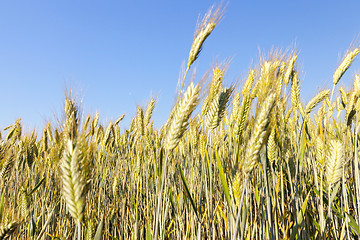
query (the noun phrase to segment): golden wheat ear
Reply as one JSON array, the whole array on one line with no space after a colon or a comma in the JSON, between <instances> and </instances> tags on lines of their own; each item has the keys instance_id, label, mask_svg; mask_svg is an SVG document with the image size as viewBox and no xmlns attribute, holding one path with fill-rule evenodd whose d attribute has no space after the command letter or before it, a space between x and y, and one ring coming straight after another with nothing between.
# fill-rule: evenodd
<instances>
[{"instance_id":1,"label":"golden wheat ear","mask_svg":"<svg viewBox=\"0 0 360 240\"><path fill-rule=\"evenodd\" d=\"M190 67L197 58L201 50L203 44L206 39L211 33L213 31L217 24L220 20L223 14L223 10L220 6L213 11L213 7L209 10L201 22L197 27L195 33L188 60L187 66L188 70Z\"/></svg>"},{"instance_id":2,"label":"golden wheat ear","mask_svg":"<svg viewBox=\"0 0 360 240\"><path fill-rule=\"evenodd\" d=\"M286 70L284 74L284 82L285 86L287 86L291 78L292 74L294 70L295 63L297 59L298 56L295 53L290 59L288 63L287 69Z\"/></svg>"},{"instance_id":3,"label":"golden wheat ear","mask_svg":"<svg viewBox=\"0 0 360 240\"><path fill-rule=\"evenodd\" d=\"M305 108L305 113L308 114L320 103L329 96L330 92L330 90L325 90L317 94L314 98L309 101Z\"/></svg>"},{"instance_id":4,"label":"golden wheat ear","mask_svg":"<svg viewBox=\"0 0 360 240\"><path fill-rule=\"evenodd\" d=\"M233 91L233 88L224 88L213 100L207 113L205 117L205 122L206 126L210 129L214 129L218 127L224 115L228 102Z\"/></svg>"},{"instance_id":5,"label":"golden wheat ear","mask_svg":"<svg viewBox=\"0 0 360 240\"><path fill-rule=\"evenodd\" d=\"M214 10L214 7L211 7L201 22L202 23L198 23L196 29L191 47L189 54L187 65L187 67L180 86L180 89L178 98L179 98L183 88L185 79L188 71L193 63L195 62L199 55L202 48L203 44L207 38L212 32L216 26L223 16L224 9L221 5Z\"/></svg>"},{"instance_id":6,"label":"golden wheat ear","mask_svg":"<svg viewBox=\"0 0 360 240\"><path fill-rule=\"evenodd\" d=\"M76 138L78 130L79 124L79 107L77 102L71 97L71 93L70 92L70 97L66 96L64 110L65 114L64 133L66 134L66 138L74 140Z\"/></svg>"},{"instance_id":7,"label":"golden wheat ear","mask_svg":"<svg viewBox=\"0 0 360 240\"><path fill-rule=\"evenodd\" d=\"M4 161L0 169L0 179L4 179L2 180L5 181L7 180L9 176L11 171L13 168L15 161L14 156L10 155Z\"/></svg>"},{"instance_id":8,"label":"golden wheat ear","mask_svg":"<svg viewBox=\"0 0 360 240\"><path fill-rule=\"evenodd\" d=\"M275 93L271 93L265 100L262 104L259 114L256 119L255 125L254 126L253 133L247 145L248 146L246 152L243 166L243 170L246 175L250 174L257 162L257 158L260 150L263 144L266 140L266 134L268 130L268 126L270 113L275 103Z\"/></svg>"},{"instance_id":9,"label":"golden wheat ear","mask_svg":"<svg viewBox=\"0 0 360 240\"><path fill-rule=\"evenodd\" d=\"M343 60L334 73L333 78L333 84L336 85L339 81L343 75L350 66L351 64L354 60L360 49L358 48L357 48L352 51L348 52L346 56L345 56Z\"/></svg>"},{"instance_id":10,"label":"golden wheat ear","mask_svg":"<svg viewBox=\"0 0 360 240\"><path fill-rule=\"evenodd\" d=\"M149 125L151 118L152 117L155 106L155 99L151 99L148 105L144 115L144 127L147 127Z\"/></svg>"},{"instance_id":11,"label":"golden wheat ear","mask_svg":"<svg viewBox=\"0 0 360 240\"><path fill-rule=\"evenodd\" d=\"M187 89L185 93L183 98L175 110L174 117L171 121L171 124L165 140L166 147L169 151L175 149L178 144L186 129L189 123L188 122L191 114L195 109L198 103L199 97L199 85L195 86L192 82Z\"/></svg>"}]
</instances>

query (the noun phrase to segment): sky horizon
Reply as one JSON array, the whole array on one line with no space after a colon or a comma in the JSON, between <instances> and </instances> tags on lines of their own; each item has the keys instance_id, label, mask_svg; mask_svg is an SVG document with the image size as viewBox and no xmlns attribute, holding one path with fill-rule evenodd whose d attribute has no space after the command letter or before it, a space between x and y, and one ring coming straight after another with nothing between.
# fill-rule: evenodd
<instances>
[{"instance_id":1,"label":"sky horizon","mask_svg":"<svg viewBox=\"0 0 360 240\"><path fill-rule=\"evenodd\" d=\"M185 1L176 2L164 1L94 1L80 2L64 1L60 2L40 1L35 4L28 2L17 3L7 2L0 2L0 81L2 88L0 99L2 113L0 119L0 132L20 118L25 132L30 132L34 127L39 135L48 120L56 125L56 117L61 118L65 90L71 88L81 101L81 106L85 115L99 112L101 121L106 124L125 114L123 126L127 126L136 113L136 106L145 107L153 95L158 97L153 116L154 123L158 128L164 123L170 114L182 65L187 60L197 22L213 4L218 5L220 1ZM246 1L229 1L225 10L223 18L205 43L199 57L192 68L197 67L195 82L215 64L232 59L225 77L225 86L237 79L244 80L251 66L255 66L259 59L259 54L266 56L274 49L296 49L299 54L296 67L300 71L301 99L304 105L320 90L332 87L332 75L350 46L359 46L360 20L357 13L360 8L360 2L352 1L305 1L301 3L286 1ZM360 60L356 59L339 84L348 90L351 86L354 73L360 73Z\"/></svg>"}]
</instances>

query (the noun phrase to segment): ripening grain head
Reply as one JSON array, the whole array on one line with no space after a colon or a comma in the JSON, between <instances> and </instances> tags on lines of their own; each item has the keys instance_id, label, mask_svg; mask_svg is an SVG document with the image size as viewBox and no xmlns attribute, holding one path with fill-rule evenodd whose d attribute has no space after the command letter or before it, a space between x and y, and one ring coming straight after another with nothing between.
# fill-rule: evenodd
<instances>
[{"instance_id":1,"label":"ripening grain head","mask_svg":"<svg viewBox=\"0 0 360 240\"><path fill-rule=\"evenodd\" d=\"M338 140L332 140L330 143L330 150L327 157L326 162L326 176L327 182L330 186L336 183L342 177L345 160L344 157L344 147L342 143Z\"/></svg>"},{"instance_id":2,"label":"ripening grain head","mask_svg":"<svg viewBox=\"0 0 360 240\"><path fill-rule=\"evenodd\" d=\"M66 97L65 102L65 109L64 107L65 117L64 130L67 139L75 139L77 135L77 132L79 124L79 108L77 102L73 99L71 97Z\"/></svg>"},{"instance_id":3,"label":"ripening grain head","mask_svg":"<svg viewBox=\"0 0 360 240\"><path fill-rule=\"evenodd\" d=\"M223 14L223 10L221 6L213 10L213 7L207 12L200 24L198 24L197 29L196 29L188 60L187 66L188 70L190 67L197 58L201 50L203 44L206 39L211 33L213 31L217 24L220 20Z\"/></svg>"},{"instance_id":4,"label":"ripening grain head","mask_svg":"<svg viewBox=\"0 0 360 240\"><path fill-rule=\"evenodd\" d=\"M275 93L271 93L265 100L262 104L260 111L255 121L253 132L247 146L245 157L243 165L243 170L245 174L250 174L257 162L258 155L261 148L264 142L266 141L265 137L268 130L269 116L275 102Z\"/></svg>"},{"instance_id":5,"label":"ripening grain head","mask_svg":"<svg viewBox=\"0 0 360 240\"><path fill-rule=\"evenodd\" d=\"M85 190L84 175L82 171L82 161L80 153L78 148L75 143L70 140L68 140L66 144L66 148L64 154L61 165L63 186L63 195L67 205L69 211L72 216L79 221L81 221L83 217L85 203L84 188Z\"/></svg>"},{"instance_id":6,"label":"ripening grain head","mask_svg":"<svg viewBox=\"0 0 360 240\"><path fill-rule=\"evenodd\" d=\"M176 107L173 118L171 121L168 133L165 140L166 148L169 150L173 150L178 144L186 129L188 125L188 120L191 114L197 106L199 98L199 85L195 86L192 82L185 92L184 96Z\"/></svg>"},{"instance_id":7,"label":"ripening grain head","mask_svg":"<svg viewBox=\"0 0 360 240\"><path fill-rule=\"evenodd\" d=\"M309 113L321 102L328 97L329 97L330 91L331 90L324 90L317 94L314 98L309 101L305 108L305 112L308 114Z\"/></svg>"},{"instance_id":8,"label":"ripening grain head","mask_svg":"<svg viewBox=\"0 0 360 240\"><path fill-rule=\"evenodd\" d=\"M292 73L294 69L294 66L298 56L294 54L290 59L284 75L284 82L285 86L287 86L290 80Z\"/></svg>"},{"instance_id":9,"label":"ripening grain head","mask_svg":"<svg viewBox=\"0 0 360 240\"><path fill-rule=\"evenodd\" d=\"M224 88L213 100L207 113L205 117L205 121L206 125L209 129L214 129L219 126L220 123L222 119L230 97L232 93L233 89L232 87L228 88Z\"/></svg>"},{"instance_id":10,"label":"ripening grain head","mask_svg":"<svg viewBox=\"0 0 360 240\"><path fill-rule=\"evenodd\" d=\"M334 73L333 78L333 84L336 85L339 81L343 75L350 66L356 56L359 52L359 48L357 48L352 51L348 52L339 66Z\"/></svg>"}]
</instances>

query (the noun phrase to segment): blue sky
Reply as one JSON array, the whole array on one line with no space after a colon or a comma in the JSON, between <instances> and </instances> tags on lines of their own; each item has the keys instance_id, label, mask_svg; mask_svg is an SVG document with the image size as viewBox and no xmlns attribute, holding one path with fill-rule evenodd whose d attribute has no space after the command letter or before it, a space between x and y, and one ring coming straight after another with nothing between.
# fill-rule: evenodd
<instances>
[{"instance_id":1,"label":"blue sky","mask_svg":"<svg viewBox=\"0 0 360 240\"><path fill-rule=\"evenodd\" d=\"M111 120L115 120L125 112L125 126L135 114L137 105L145 107L151 96L159 96L153 118L157 126L163 124L169 115L175 95L178 78L182 63L187 59L198 17L203 15L215 1L88 1L4 1L0 2L0 128L2 129L21 117L25 130L29 132L33 128L40 130L48 120L56 123L56 116L61 116L65 88L72 88L81 97L83 110L87 115L99 112L102 122L106 123ZM250 67L258 61L260 51L264 56L274 48L288 49L294 47L299 51L298 66L301 78L301 97L304 104L320 90L331 87L333 73L350 45L355 42L359 45L360 21L358 11L360 7L360 1L232 1L228 3L223 19L205 43L203 50L194 65L197 69L197 80L216 62L232 59L226 78L228 84L238 78L244 79ZM353 74L360 72L360 59L357 59L339 84L350 88Z\"/></svg>"}]
</instances>

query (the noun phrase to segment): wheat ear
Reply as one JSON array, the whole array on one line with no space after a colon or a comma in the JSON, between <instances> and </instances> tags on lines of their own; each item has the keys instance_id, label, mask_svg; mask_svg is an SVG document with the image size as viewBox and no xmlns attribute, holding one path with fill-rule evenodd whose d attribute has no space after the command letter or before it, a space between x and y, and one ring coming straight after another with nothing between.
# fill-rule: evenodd
<instances>
[{"instance_id":1,"label":"wheat ear","mask_svg":"<svg viewBox=\"0 0 360 240\"><path fill-rule=\"evenodd\" d=\"M258 154L265 140L265 137L268 129L267 128L269 121L269 116L275 102L275 93L270 93L263 103L258 116L257 116L252 135L247 145L247 148L243 165L243 170L246 175L250 174L257 162Z\"/></svg>"},{"instance_id":2,"label":"wheat ear","mask_svg":"<svg viewBox=\"0 0 360 240\"><path fill-rule=\"evenodd\" d=\"M143 109L140 107L138 107L137 110L136 125L136 129L138 137L142 136L143 134L144 136L144 118Z\"/></svg>"},{"instance_id":3,"label":"wheat ear","mask_svg":"<svg viewBox=\"0 0 360 240\"><path fill-rule=\"evenodd\" d=\"M114 126L116 126L124 119L125 115L124 113L123 115L122 115L114 122Z\"/></svg>"},{"instance_id":4,"label":"wheat ear","mask_svg":"<svg viewBox=\"0 0 360 240\"><path fill-rule=\"evenodd\" d=\"M328 156L326 160L326 177L328 185L331 186L339 181L343 174L344 160L344 148L342 143L338 140L332 140L330 144L330 152L329 150Z\"/></svg>"},{"instance_id":5,"label":"wheat ear","mask_svg":"<svg viewBox=\"0 0 360 240\"><path fill-rule=\"evenodd\" d=\"M79 121L78 116L79 108L76 102L72 99L67 97L65 101L65 107L64 109L66 118L64 126L64 130L67 139L75 139L77 135L78 125L79 127Z\"/></svg>"},{"instance_id":6,"label":"wheat ear","mask_svg":"<svg viewBox=\"0 0 360 240\"><path fill-rule=\"evenodd\" d=\"M245 95L242 101L241 108L240 106L239 114L237 120L235 124L235 132L234 134L240 137L241 137L244 129L246 120L247 120L248 114L251 104L252 99L251 98L249 95Z\"/></svg>"},{"instance_id":7,"label":"wheat ear","mask_svg":"<svg viewBox=\"0 0 360 240\"><path fill-rule=\"evenodd\" d=\"M197 27L195 33L188 60L187 66L188 70L192 64L197 58L201 50L203 44L206 39L211 33L214 29L221 18L223 13L223 12L219 6L214 12L213 10L213 6L207 13L201 22Z\"/></svg>"},{"instance_id":8,"label":"wheat ear","mask_svg":"<svg viewBox=\"0 0 360 240\"><path fill-rule=\"evenodd\" d=\"M224 115L225 110L229 100L231 94L233 90L232 88L224 88L213 101L209 109L205 118L205 123L209 129L214 129L219 126L220 123Z\"/></svg>"},{"instance_id":9,"label":"wheat ear","mask_svg":"<svg viewBox=\"0 0 360 240\"><path fill-rule=\"evenodd\" d=\"M317 161L320 163L321 167L323 167L325 163L325 157L326 159L325 152L325 144L323 140L322 140L320 136L317 136L315 140L315 152Z\"/></svg>"},{"instance_id":10,"label":"wheat ear","mask_svg":"<svg viewBox=\"0 0 360 240\"><path fill-rule=\"evenodd\" d=\"M222 84L224 71L218 67L217 67L213 69L213 76L211 82L211 83L208 94L204 101L201 111L201 113L204 117L207 114L211 107L211 104L215 101L222 89Z\"/></svg>"},{"instance_id":11,"label":"wheat ear","mask_svg":"<svg viewBox=\"0 0 360 240\"><path fill-rule=\"evenodd\" d=\"M298 74L295 72L293 72L293 79L291 87L291 102L293 107L294 113L299 109L300 103L300 92L299 81Z\"/></svg>"},{"instance_id":12,"label":"wheat ear","mask_svg":"<svg viewBox=\"0 0 360 240\"><path fill-rule=\"evenodd\" d=\"M15 159L14 161L14 156L11 155L7 157L7 158L3 163L1 167L0 174L0 179L3 179L4 181L8 178L9 174L11 171L14 165Z\"/></svg>"},{"instance_id":13,"label":"wheat ear","mask_svg":"<svg viewBox=\"0 0 360 240\"><path fill-rule=\"evenodd\" d=\"M276 135L276 131L275 127L273 127L269 136L267 143L267 152L268 158L270 162L271 163L272 163L276 160L277 156L277 149L276 138L275 133Z\"/></svg>"},{"instance_id":14,"label":"wheat ear","mask_svg":"<svg viewBox=\"0 0 360 240\"><path fill-rule=\"evenodd\" d=\"M298 56L297 55L293 55L289 61L289 63L284 75L284 82L285 86L287 86L290 80L292 72L293 72L293 69Z\"/></svg>"},{"instance_id":15,"label":"wheat ear","mask_svg":"<svg viewBox=\"0 0 360 240\"><path fill-rule=\"evenodd\" d=\"M321 102L326 98L329 97L330 91L331 90L324 90L317 94L314 98L309 101L305 108L305 113L308 114Z\"/></svg>"},{"instance_id":16,"label":"wheat ear","mask_svg":"<svg viewBox=\"0 0 360 240\"><path fill-rule=\"evenodd\" d=\"M187 89L182 100L176 107L174 112L174 116L171 122L165 141L166 149L170 150L174 149L178 144L189 123L188 122L189 117L196 107L198 103L199 93L199 85L195 86L192 82Z\"/></svg>"},{"instance_id":17,"label":"wheat ear","mask_svg":"<svg viewBox=\"0 0 360 240\"><path fill-rule=\"evenodd\" d=\"M148 105L144 116L144 127L147 127L149 125L150 121L151 118L154 110L155 104L155 100L153 99L152 98Z\"/></svg>"},{"instance_id":18,"label":"wheat ear","mask_svg":"<svg viewBox=\"0 0 360 240\"><path fill-rule=\"evenodd\" d=\"M242 90L243 97L247 96L249 94L253 84L255 77L255 70L251 70L245 83Z\"/></svg>"},{"instance_id":19,"label":"wheat ear","mask_svg":"<svg viewBox=\"0 0 360 240\"><path fill-rule=\"evenodd\" d=\"M75 143L68 139L62 161L61 168L62 172L63 190L63 195L70 213L74 218L80 222L82 220L83 216L85 198L84 193L85 186L84 179L84 175L82 171L82 161L79 150Z\"/></svg>"},{"instance_id":20,"label":"wheat ear","mask_svg":"<svg viewBox=\"0 0 360 240\"><path fill-rule=\"evenodd\" d=\"M12 222L8 224L4 225L0 227L0 240L7 239L11 236L11 235L16 229L19 224L18 223L14 221L15 222Z\"/></svg>"},{"instance_id":21,"label":"wheat ear","mask_svg":"<svg viewBox=\"0 0 360 240\"><path fill-rule=\"evenodd\" d=\"M357 48L352 51L351 51L346 55L341 63L334 73L333 78L333 84L336 85L339 81L343 75L350 66L356 56L359 52L359 48Z\"/></svg>"}]
</instances>

